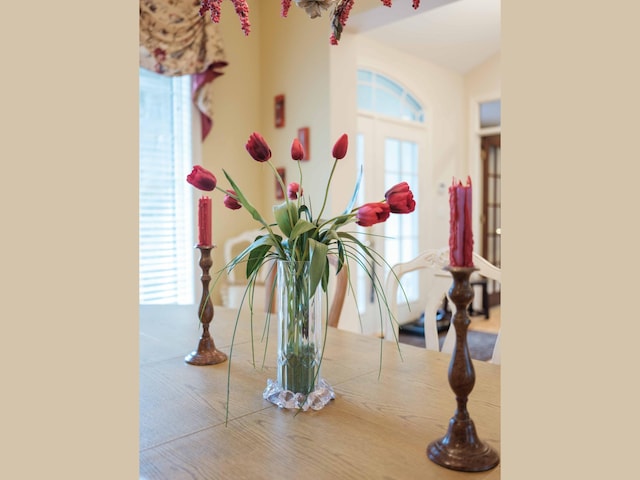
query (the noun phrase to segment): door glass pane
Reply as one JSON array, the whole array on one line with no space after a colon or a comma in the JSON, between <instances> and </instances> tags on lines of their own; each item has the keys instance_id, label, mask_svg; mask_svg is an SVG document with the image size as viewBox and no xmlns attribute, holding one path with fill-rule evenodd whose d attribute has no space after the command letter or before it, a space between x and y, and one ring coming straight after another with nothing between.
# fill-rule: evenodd
<instances>
[{"instance_id":1,"label":"door glass pane","mask_svg":"<svg viewBox=\"0 0 640 480\"><path fill-rule=\"evenodd\" d=\"M398 84L388 78L381 75L376 75L375 79L377 84L382 88L390 91L397 100L403 92L403 88Z\"/></svg>"},{"instance_id":2,"label":"door glass pane","mask_svg":"<svg viewBox=\"0 0 640 480\"><path fill-rule=\"evenodd\" d=\"M494 189L495 185L495 182L491 181L489 181L487 186L488 188L488 193L487 191L488 198L488 202L491 203L494 201L495 195Z\"/></svg>"},{"instance_id":3,"label":"door glass pane","mask_svg":"<svg viewBox=\"0 0 640 480\"><path fill-rule=\"evenodd\" d=\"M386 139L385 144L385 172L387 176L391 174L396 174L400 171L401 167L400 160L401 162L400 151L400 144L397 140L393 139ZM393 181L392 178L388 180Z\"/></svg>"},{"instance_id":4,"label":"door glass pane","mask_svg":"<svg viewBox=\"0 0 640 480\"><path fill-rule=\"evenodd\" d=\"M411 120L418 121L423 121L422 112L422 108L415 98L409 94L406 94L405 100L406 104L406 109L408 113Z\"/></svg>"},{"instance_id":5,"label":"door glass pane","mask_svg":"<svg viewBox=\"0 0 640 480\"><path fill-rule=\"evenodd\" d=\"M387 90L377 89L375 101L377 112L392 117L402 117L402 106L399 102L397 96Z\"/></svg>"},{"instance_id":6,"label":"door glass pane","mask_svg":"<svg viewBox=\"0 0 640 480\"><path fill-rule=\"evenodd\" d=\"M418 229L418 215L415 211L413 215L391 215L384 225L385 245L384 250L385 258L390 265L412 259L419 253ZM405 181L410 185L418 185L417 156L418 151L416 143L387 137L385 141L385 189L389 189L401 181ZM409 302L417 301L419 297L419 275L408 274L404 277L402 283ZM399 296L399 302L405 301L404 295L400 291ZM412 191L416 195L415 187Z\"/></svg>"},{"instance_id":7,"label":"door glass pane","mask_svg":"<svg viewBox=\"0 0 640 480\"><path fill-rule=\"evenodd\" d=\"M365 270L361 268L357 268L357 289L356 296L359 313L365 313L369 296L371 283ZM365 153L365 143L363 134L358 134L356 138L356 159L359 170L364 165ZM364 203L365 195L365 190L366 176L363 176L361 182L356 203L357 205L361 205Z\"/></svg>"},{"instance_id":8,"label":"door glass pane","mask_svg":"<svg viewBox=\"0 0 640 480\"><path fill-rule=\"evenodd\" d=\"M424 111L418 100L401 85L387 77L381 74L374 73L368 70L358 69L357 77L358 81L358 108L387 116L410 121L420 122L424 122Z\"/></svg>"},{"instance_id":9,"label":"door glass pane","mask_svg":"<svg viewBox=\"0 0 640 480\"><path fill-rule=\"evenodd\" d=\"M370 111L374 109L373 102L373 88L369 85L360 85L357 90L357 96L358 108L364 110Z\"/></svg>"},{"instance_id":10,"label":"door glass pane","mask_svg":"<svg viewBox=\"0 0 640 480\"><path fill-rule=\"evenodd\" d=\"M400 286L401 284L402 288L398 288L398 292L397 296L396 301L399 305L403 305L407 301L417 301L419 298L419 272L415 271L406 274L401 277Z\"/></svg>"},{"instance_id":11,"label":"door glass pane","mask_svg":"<svg viewBox=\"0 0 640 480\"><path fill-rule=\"evenodd\" d=\"M357 73L357 78L359 82L368 82L368 83L372 82L373 75L371 71L359 69Z\"/></svg>"},{"instance_id":12,"label":"door glass pane","mask_svg":"<svg viewBox=\"0 0 640 480\"><path fill-rule=\"evenodd\" d=\"M501 124L501 100L493 100L495 101L484 102L479 105L480 128L486 128L500 126Z\"/></svg>"}]
</instances>

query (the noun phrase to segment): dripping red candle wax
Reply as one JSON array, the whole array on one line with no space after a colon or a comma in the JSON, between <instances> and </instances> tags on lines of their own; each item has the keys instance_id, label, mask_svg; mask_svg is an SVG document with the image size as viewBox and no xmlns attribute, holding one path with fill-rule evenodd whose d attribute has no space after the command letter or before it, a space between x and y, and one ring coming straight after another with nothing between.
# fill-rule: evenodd
<instances>
[{"instance_id":1,"label":"dripping red candle wax","mask_svg":"<svg viewBox=\"0 0 640 480\"><path fill-rule=\"evenodd\" d=\"M450 266L473 267L473 243L472 220L472 190L470 177L467 177L466 185L463 185L461 181L456 181L455 176L449 189L450 199L450 236L449 240L450 254Z\"/></svg>"},{"instance_id":2,"label":"dripping red candle wax","mask_svg":"<svg viewBox=\"0 0 640 480\"><path fill-rule=\"evenodd\" d=\"M199 199L198 208L198 229L199 237L198 246L212 246L212 232L211 228L212 224L211 211L211 198L207 196L203 196Z\"/></svg>"}]
</instances>

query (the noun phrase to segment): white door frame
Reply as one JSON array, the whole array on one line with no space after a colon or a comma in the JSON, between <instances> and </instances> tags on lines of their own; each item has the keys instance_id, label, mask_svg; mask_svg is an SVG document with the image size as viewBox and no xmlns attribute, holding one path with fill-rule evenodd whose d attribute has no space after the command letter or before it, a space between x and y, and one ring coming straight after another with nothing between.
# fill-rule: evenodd
<instances>
[{"instance_id":1,"label":"white door frame","mask_svg":"<svg viewBox=\"0 0 640 480\"><path fill-rule=\"evenodd\" d=\"M432 171L427 156L427 126L422 123L404 121L371 114L358 113L358 134L363 135L364 145L364 169L363 184L361 188L361 199L366 202L382 200L385 191L394 185L384 185L384 165L385 139L390 137L396 139L414 142L418 145L418 165L419 184L410 186L417 199L417 210L413 213L419 215L419 225L427 225L428 210L426 206L420 207L419 199L427 197L425 188L431 184ZM376 302L371 303L369 293L371 286L366 274L360 272L354 287L359 294L358 303L362 332L366 334L382 334L386 320L384 304L380 309ZM423 306L417 299L408 305L404 300L399 304L398 319L401 324L417 319ZM379 224L362 230L373 234L368 240L368 244L380 254L384 254L384 224ZM383 286L388 271L388 266L382 272L378 266L376 272ZM418 253L426 248L425 235L421 234L419 238ZM420 278L420 289L424 288L425 280ZM363 280L369 284L365 287L360 284ZM381 310L384 318L380 319Z\"/></svg>"}]
</instances>

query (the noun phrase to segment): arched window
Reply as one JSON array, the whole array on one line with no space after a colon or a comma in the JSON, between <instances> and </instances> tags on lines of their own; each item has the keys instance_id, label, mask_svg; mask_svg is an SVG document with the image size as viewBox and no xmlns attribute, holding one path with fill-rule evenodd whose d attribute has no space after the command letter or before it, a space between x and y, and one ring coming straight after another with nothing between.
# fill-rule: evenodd
<instances>
[{"instance_id":1,"label":"arched window","mask_svg":"<svg viewBox=\"0 0 640 480\"><path fill-rule=\"evenodd\" d=\"M358 69L358 83L357 87L358 109L360 110L379 114L398 119L420 122L424 123L424 112L422 107L418 101L406 89L396 82L385 76L366 69Z\"/></svg>"},{"instance_id":2,"label":"arched window","mask_svg":"<svg viewBox=\"0 0 640 480\"><path fill-rule=\"evenodd\" d=\"M386 261L391 265L412 259L425 247L424 230L421 235L420 225L426 224L427 209L420 206L421 190L429 181L429 167L426 160L426 136L425 110L415 96L399 83L380 73L365 69L358 69L357 81L358 117L357 160L364 170L364 180L361 188L362 200L375 197L400 182L405 181L410 185L417 203L415 212L410 215L394 215L381 225L377 225L373 232L375 236L367 239L383 254ZM401 307L397 318L404 323L414 320L412 312L418 312L422 287L419 272L412 272L402 277L402 287L399 291ZM379 309L371 295L371 283L366 273L359 272L357 283L357 297L359 313L364 325L370 325L373 332L376 327L376 320L379 316ZM410 310L406 308L405 295L411 306ZM376 272L382 275L386 272Z\"/></svg>"}]
</instances>

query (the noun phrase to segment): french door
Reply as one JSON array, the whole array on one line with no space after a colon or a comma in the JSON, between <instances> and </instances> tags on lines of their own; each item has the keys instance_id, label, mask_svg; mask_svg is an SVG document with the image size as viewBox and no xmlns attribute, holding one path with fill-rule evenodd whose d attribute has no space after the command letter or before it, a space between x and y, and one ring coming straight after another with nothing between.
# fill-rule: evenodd
<instances>
[{"instance_id":1,"label":"french door","mask_svg":"<svg viewBox=\"0 0 640 480\"><path fill-rule=\"evenodd\" d=\"M378 276L382 285L391 265L413 259L424 247L424 236L420 234L420 224L424 225L425 208L420 209L420 195L421 185L428 185L428 173L425 164L425 140L426 134L424 125L418 125L371 116L358 115L357 157L364 170L363 183L360 190L360 203L383 199L384 192L396 184L405 180L410 186L417 204L414 213L406 215L393 215L384 223L361 229L366 235L366 243L384 257L385 262L372 267L368 273L359 270L357 278L357 300L363 331L367 333L383 333L386 318L380 319L380 312L386 313L385 305L378 305L370 275ZM419 303L421 285L420 272L404 275L402 284L406 297L400 292L398 321L402 324L415 320L422 307Z\"/></svg>"},{"instance_id":2,"label":"french door","mask_svg":"<svg viewBox=\"0 0 640 480\"><path fill-rule=\"evenodd\" d=\"M483 194L481 222L482 226L482 256L496 266L501 267L501 258L500 254L501 246L501 140L500 134L481 137L482 176L483 180ZM494 281L489 281L488 289L489 295L489 306L500 305L500 284Z\"/></svg>"}]
</instances>

